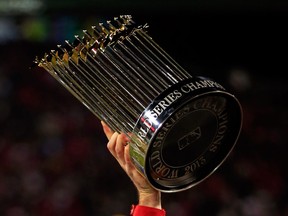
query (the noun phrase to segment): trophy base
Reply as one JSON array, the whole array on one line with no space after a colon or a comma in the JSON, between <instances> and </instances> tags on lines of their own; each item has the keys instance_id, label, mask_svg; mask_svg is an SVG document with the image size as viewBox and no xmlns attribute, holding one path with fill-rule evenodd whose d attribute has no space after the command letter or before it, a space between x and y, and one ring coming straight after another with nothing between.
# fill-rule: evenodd
<instances>
[{"instance_id":1,"label":"trophy base","mask_svg":"<svg viewBox=\"0 0 288 216\"><path fill-rule=\"evenodd\" d=\"M242 125L242 111L241 106L237 99L231 94L226 91L221 85L212 80L201 77L193 77L172 86L156 98L144 111L138 121L134 129L130 147L130 153L132 160L137 168L147 179L154 188L163 192L176 192L185 190L196 185L205 179L215 171L225 160L233 148L239 136Z\"/></svg>"}]
</instances>

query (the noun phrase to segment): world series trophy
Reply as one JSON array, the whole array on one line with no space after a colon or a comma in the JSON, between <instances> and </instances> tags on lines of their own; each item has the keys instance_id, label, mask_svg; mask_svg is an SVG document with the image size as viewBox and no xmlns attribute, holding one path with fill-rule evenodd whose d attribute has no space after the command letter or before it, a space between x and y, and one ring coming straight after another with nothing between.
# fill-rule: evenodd
<instances>
[{"instance_id":1,"label":"world series trophy","mask_svg":"<svg viewBox=\"0 0 288 216\"><path fill-rule=\"evenodd\" d=\"M42 59L36 57L35 63L47 71L81 102L100 120L105 122L113 130L120 133L124 133L129 137L130 153L131 159L138 170L155 189L164 192L179 192L190 188L201 182L209 176L225 161L237 142L242 126L242 108L236 97L230 93L220 84L210 78L193 76L184 69L157 44L147 33L148 24L137 26L130 15L122 15L111 20L91 27L91 31L83 30L83 36L75 36L74 42L65 41L65 45L58 45L56 49L46 53Z\"/></svg>"}]
</instances>

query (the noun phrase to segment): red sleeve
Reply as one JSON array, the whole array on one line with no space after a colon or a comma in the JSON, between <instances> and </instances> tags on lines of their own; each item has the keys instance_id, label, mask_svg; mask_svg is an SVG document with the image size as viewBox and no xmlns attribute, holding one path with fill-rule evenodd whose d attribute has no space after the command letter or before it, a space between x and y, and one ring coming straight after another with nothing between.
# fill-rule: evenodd
<instances>
[{"instance_id":1,"label":"red sleeve","mask_svg":"<svg viewBox=\"0 0 288 216\"><path fill-rule=\"evenodd\" d=\"M146 215L151 216L166 216L166 213L164 209L159 209L145 206L137 205L132 205L131 212L130 211L130 216L148 216Z\"/></svg>"}]
</instances>

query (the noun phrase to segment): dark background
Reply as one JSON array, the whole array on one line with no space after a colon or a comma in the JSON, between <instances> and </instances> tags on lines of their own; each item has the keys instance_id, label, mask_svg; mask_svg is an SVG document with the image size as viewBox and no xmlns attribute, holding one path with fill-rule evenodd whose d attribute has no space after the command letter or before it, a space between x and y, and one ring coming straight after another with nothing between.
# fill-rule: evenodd
<instances>
[{"instance_id":1,"label":"dark background","mask_svg":"<svg viewBox=\"0 0 288 216\"><path fill-rule=\"evenodd\" d=\"M106 148L107 141L102 131L99 121L79 102L46 72L39 68L29 69L36 56L40 56L67 40L72 40L74 35L91 26L123 14L131 14L136 22L140 24L149 23L148 34L181 65L193 75L205 75L214 78L237 96L243 106L244 120L241 135L234 150L222 166L209 178L197 186L182 192L163 195L163 206L167 211L167 215L188 216L192 215L199 216L288 216L287 171L287 140L288 127L287 100L288 96L287 77L287 21L288 3L283 1L211 1L190 1L186 0L170 1L110 1L0 0L0 160L0 215L7 216L56 216L129 215L129 210L132 203L137 203L137 195L133 185Z\"/></svg>"}]
</instances>

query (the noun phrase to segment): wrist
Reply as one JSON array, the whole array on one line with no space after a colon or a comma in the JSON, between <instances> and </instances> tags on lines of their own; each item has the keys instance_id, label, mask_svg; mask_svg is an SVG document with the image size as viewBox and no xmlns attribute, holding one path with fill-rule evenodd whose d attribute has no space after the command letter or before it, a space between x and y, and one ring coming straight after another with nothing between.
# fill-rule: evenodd
<instances>
[{"instance_id":1,"label":"wrist","mask_svg":"<svg viewBox=\"0 0 288 216\"><path fill-rule=\"evenodd\" d=\"M161 195L160 191L154 190L153 188L153 190L148 192L146 191L140 191L138 192L139 198L139 205L144 206L152 207L153 208L162 209L161 200Z\"/></svg>"}]
</instances>

